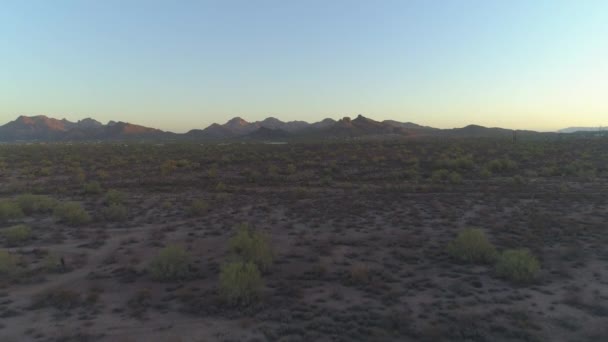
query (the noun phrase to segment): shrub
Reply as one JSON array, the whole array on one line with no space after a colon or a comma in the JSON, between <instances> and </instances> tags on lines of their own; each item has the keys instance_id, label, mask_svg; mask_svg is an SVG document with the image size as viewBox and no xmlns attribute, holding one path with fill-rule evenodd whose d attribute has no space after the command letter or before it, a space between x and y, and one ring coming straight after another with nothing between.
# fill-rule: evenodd
<instances>
[{"instance_id":1,"label":"shrub","mask_svg":"<svg viewBox=\"0 0 608 342\"><path fill-rule=\"evenodd\" d=\"M450 173L447 169L440 169L434 171L431 176L431 180L436 183L444 182L445 181L449 179Z\"/></svg>"},{"instance_id":2,"label":"shrub","mask_svg":"<svg viewBox=\"0 0 608 342\"><path fill-rule=\"evenodd\" d=\"M526 249L519 249L515 250L507 250L500 254L495 268L498 276L518 283L524 283L532 281L536 276L540 268L538 260Z\"/></svg>"},{"instance_id":3,"label":"shrub","mask_svg":"<svg viewBox=\"0 0 608 342\"><path fill-rule=\"evenodd\" d=\"M504 159L496 159L489 162L486 167L490 172L495 173L503 173L512 171L516 169L517 168L517 164L513 161L507 158L502 158Z\"/></svg>"},{"instance_id":4,"label":"shrub","mask_svg":"<svg viewBox=\"0 0 608 342\"><path fill-rule=\"evenodd\" d=\"M101 186L99 182L95 181L93 181L84 185L84 190L85 194L89 194L94 195L100 194L103 191Z\"/></svg>"},{"instance_id":5,"label":"shrub","mask_svg":"<svg viewBox=\"0 0 608 342\"><path fill-rule=\"evenodd\" d=\"M14 202L4 200L6 201L0 201L0 221L7 221L17 219L23 217L23 212L19 206Z\"/></svg>"},{"instance_id":6,"label":"shrub","mask_svg":"<svg viewBox=\"0 0 608 342\"><path fill-rule=\"evenodd\" d=\"M34 296L32 303L32 308L37 308L52 307L61 310L67 310L75 308L83 304L83 302L80 293L72 290L64 289L54 289L45 291Z\"/></svg>"},{"instance_id":7,"label":"shrub","mask_svg":"<svg viewBox=\"0 0 608 342\"><path fill-rule=\"evenodd\" d=\"M154 278L161 281L172 281L185 278L188 274L189 269L190 255L183 247L176 245L170 245L161 250L159 254L153 259L150 266L150 270L153 277Z\"/></svg>"},{"instance_id":8,"label":"shrub","mask_svg":"<svg viewBox=\"0 0 608 342\"><path fill-rule=\"evenodd\" d=\"M49 254L43 259L42 264L42 266L43 270L49 272L53 273L62 271L64 268L61 262L61 258L58 255L54 254Z\"/></svg>"},{"instance_id":9,"label":"shrub","mask_svg":"<svg viewBox=\"0 0 608 342\"><path fill-rule=\"evenodd\" d=\"M459 173L454 171L449 174L449 182L453 184L458 184L462 183L462 177Z\"/></svg>"},{"instance_id":10,"label":"shrub","mask_svg":"<svg viewBox=\"0 0 608 342\"><path fill-rule=\"evenodd\" d=\"M126 197L125 193L121 192L117 190L109 190L106 194L105 199L104 201L106 205L110 206L114 204L124 204Z\"/></svg>"},{"instance_id":11,"label":"shrub","mask_svg":"<svg viewBox=\"0 0 608 342\"><path fill-rule=\"evenodd\" d=\"M14 226L8 228L3 231L3 235L7 241L8 245L16 245L21 244L25 242L30 239L31 239L32 235L31 229L27 225L22 224Z\"/></svg>"},{"instance_id":12,"label":"shrub","mask_svg":"<svg viewBox=\"0 0 608 342\"><path fill-rule=\"evenodd\" d=\"M198 199L194 199L196 200L193 200L189 210L190 215L195 216L200 216L206 213L208 209L208 204L206 201Z\"/></svg>"},{"instance_id":13,"label":"shrub","mask_svg":"<svg viewBox=\"0 0 608 342\"><path fill-rule=\"evenodd\" d=\"M84 224L90 222L90 216L80 204L76 202L66 202L58 204L55 208L54 215L57 220L65 223L71 226L76 226Z\"/></svg>"},{"instance_id":14,"label":"shrub","mask_svg":"<svg viewBox=\"0 0 608 342\"><path fill-rule=\"evenodd\" d=\"M17 196L16 200L19 206L24 213L28 215L38 213L51 213L57 202L54 199L44 195L22 194L24 195Z\"/></svg>"},{"instance_id":15,"label":"shrub","mask_svg":"<svg viewBox=\"0 0 608 342\"><path fill-rule=\"evenodd\" d=\"M108 221L114 221L114 222L126 220L128 215L127 209L123 205L117 204L113 204L108 207L103 208L102 210L102 214L104 218Z\"/></svg>"},{"instance_id":16,"label":"shrub","mask_svg":"<svg viewBox=\"0 0 608 342\"><path fill-rule=\"evenodd\" d=\"M258 266L261 271L267 271L270 267L273 261L273 254L266 237L261 233L252 230L245 224L239 226L239 229L237 233L230 241L230 246L231 250L241 257L244 262L251 262Z\"/></svg>"},{"instance_id":17,"label":"shrub","mask_svg":"<svg viewBox=\"0 0 608 342\"><path fill-rule=\"evenodd\" d=\"M230 304L235 305L239 304L243 305L247 305L258 299L263 285L260 272L255 264L251 262L246 262L239 261L226 264L222 266L220 276L220 293L224 300Z\"/></svg>"},{"instance_id":18,"label":"shrub","mask_svg":"<svg viewBox=\"0 0 608 342\"><path fill-rule=\"evenodd\" d=\"M0 250L0 275L7 276L9 276L13 274L16 269L17 262L17 258L16 257L5 250Z\"/></svg>"},{"instance_id":19,"label":"shrub","mask_svg":"<svg viewBox=\"0 0 608 342\"><path fill-rule=\"evenodd\" d=\"M469 228L462 231L458 234L457 238L448 244L447 251L453 257L462 261L469 262L474 262L485 263L492 262L496 256L496 249L487 239L482 230Z\"/></svg>"}]
</instances>

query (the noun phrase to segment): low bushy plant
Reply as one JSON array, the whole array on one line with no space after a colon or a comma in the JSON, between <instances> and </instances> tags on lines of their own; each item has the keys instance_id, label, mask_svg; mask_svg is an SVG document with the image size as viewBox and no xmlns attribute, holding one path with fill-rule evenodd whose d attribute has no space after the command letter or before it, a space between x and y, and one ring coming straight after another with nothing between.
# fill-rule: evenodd
<instances>
[{"instance_id":1,"label":"low bushy plant","mask_svg":"<svg viewBox=\"0 0 608 342\"><path fill-rule=\"evenodd\" d=\"M189 209L189 211L190 215L195 216L201 216L207 212L208 208L208 203L205 201L200 199L197 199L193 200Z\"/></svg>"},{"instance_id":2,"label":"low bushy plant","mask_svg":"<svg viewBox=\"0 0 608 342\"><path fill-rule=\"evenodd\" d=\"M50 213L54 208L57 202L52 198L45 195L24 194L16 197L16 201L23 212L28 215L35 214L39 214Z\"/></svg>"},{"instance_id":3,"label":"low bushy plant","mask_svg":"<svg viewBox=\"0 0 608 342\"><path fill-rule=\"evenodd\" d=\"M469 228L462 231L458 234L457 238L448 244L447 250L450 255L455 258L465 262L478 263L489 263L495 260L497 254L496 249L487 239L483 231L479 229Z\"/></svg>"},{"instance_id":4,"label":"low bushy plant","mask_svg":"<svg viewBox=\"0 0 608 342\"><path fill-rule=\"evenodd\" d=\"M109 190L106 194L104 203L109 206L116 204L121 205L119 204L124 204L124 203L126 199L126 194L120 191L116 190L112 189L114 190Z\"/></svg>"},{"instance_id":5,"label":"low bushy plant","mask_svg":"<svg viewBox=\"0 0 608 342\"><path fill-rule=\"evenodd\" d=\"M102 188L99 182L95 181L91 181L93 182L89 182L84 185L84 190L85 194L93 195L97 195L102 193Z\"/></svg>"},{"instance_id":6,"label":"low bushy plant","mask_svg":"<svg viewBox=\"0 0 608 342\"><path fill-rule=\"evenodd\" d=\"M528 283L535 279L540 268L540 265L535 256L525 249L516 249L514 250L507 250L499 255L495 268L496 272L498 276L517 283Z\"/></svg>"},{"instance_id":7,"label":"low bushy plant","mask_svg":"<svg viewBox=\"0 0 608 342\"><path fill-rule=\"evenodd\" d=\"M79 203L75 202L65 202L57 205L54 210L54 215L57 220L65 223L71 226L77 226L88 223L90 220L90 216L86 211Z\"/></svg>"},{"instance_id":8,"label":"low bushy plant","mask_svg":"<svg viewBox=\"0 0 608 342\"><path fill-rule=\"evenodd\" d=\"M23 212L21 208L20 208L18 204L12 201L5 200L0 202L0 222L4 222L21 218L23 217Z\"/></svg>"},{"instance_id":9,"label":"low bushy plant","mask_svg":"<svg viewBox=\"0 0 608 342\"><path fill-rule=\"evenodd\" d=\"M32 238L32 233L30 227L24 224L20 224L15 226L10 227L2 231L2 234L6 240L8 245L19 245L24 243Z\"/></svg>"},{"instance_id":10,"label":"low bushy plant","mask_svg":"<svg viewBox=\"0 0 608 342\"><path fill-rule=\"evenodd\" d=\"M228 303L232 305L246 305L250 304L259 298L263 284L261 275L259 270L255 264L251 262L236 261L223 265L221 269L219 287L222 298Z\"/></svg>"},{"instance_id":11,"label":"low bushy plant","mask_svg":"<svg viewBox=\"0 0 608 342\"><path fill-rule=\"evenodd\" d=\"M128 216L128 212L125 206L118 204L113 204L109 206L102 209L102 214L105 219L106 220L115 222L122 221L126 220Z\"/></svg>"},{"instance_id":12,"label":"low bushy plant","mask_svg":"<svg viewBox=\"0 0 608 342\"><path fill-rule=\"evenodd\" d=\"M9 276L11 275L15 272L17 263L17 258L6 250L0 250L0 275L5 276Z\"/></svg>"},{"instance_id":13,"label":"low bushy plant","mask_svg":"<svg viewBox=\"0 0 608 342\"><path fill-rule=\"evenodd\" d=\"M189 272L190 255L183 247L176 245L171 245L162 249L156 257L152 261L150 265L150 271L153 278L162 281L173 281L186 278Z\"/></svg>"},{"instance_id":14,"label":"low bushy plant","mask_svg":"<svg viewBox=\"0 0 608 342\"><path fill-rule=\"evenodd\" d=\"M268 270L272 264L274 257L271 248L265 235L259 232L251 230L248 225L244 224L238 226L238 232L230 241L230 247L232 251L242 258L243 261L248 262L252 262L263 272Z\"/></svg>"}]
</instances>

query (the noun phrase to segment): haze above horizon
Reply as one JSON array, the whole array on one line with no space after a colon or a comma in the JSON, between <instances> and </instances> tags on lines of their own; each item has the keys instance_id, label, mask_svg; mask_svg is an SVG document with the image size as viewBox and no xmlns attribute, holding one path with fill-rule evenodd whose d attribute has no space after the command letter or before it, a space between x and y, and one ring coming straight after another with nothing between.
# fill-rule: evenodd
<instances>
[{"instance_id":1,"label":"haze above horizon","mask_svg":"<svg viewBox=\"0 0 608 342\"><path fill-rule=\"evenodd\" d=\"M470 124L548 131L571 126L597 126L605 123L608 112L608 39L608 1L455 1L242 1L108 1L7 1L0 4L0 22L2 61L0 68L0 122L7 122L19 115L46 115L75 121L89 116L102 121L121 120L177 132L224 122L238 115L251 122L273 116L285 121L302 120L310 122L361 114L376 120L391 119L442 128L461 127Z\"/></svg>"}]
</instances>

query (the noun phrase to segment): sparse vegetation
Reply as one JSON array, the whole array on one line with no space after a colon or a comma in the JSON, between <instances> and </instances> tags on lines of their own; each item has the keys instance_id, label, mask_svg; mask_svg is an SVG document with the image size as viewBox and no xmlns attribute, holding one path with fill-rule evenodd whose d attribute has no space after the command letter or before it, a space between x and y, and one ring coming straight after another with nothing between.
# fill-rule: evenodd
<instances>
[{"instance_id":1,"label":"sparse vegetation","mask_svg":"<svg viewBox=\"0 0 608 342\"><path fill-rule=\"evenodd\" d=\"M10 246L19 245L23 244L32 238L32 232L29 226L23 224L10 227L2 231L2 234Z\"/></svg>"},{"instance_id":2,"label":"sparse vegetation","mask_svg":"<svg viewBox=\"0 0 608 342\"><path fill-rule=\"evenodd\" d=\"M453 257L461 261L473 263L489 263L495 260L497 253L496 249L487 239L483 231L479 229L469 228L460 232L455 240L449 243L447 249L448 253Z\"/></svg>"},{"instance_id":3,"label":"sparse vegetation","mask_svg":"<svg viewBox=\"0 0 608 342\"><path fill-rule=\"evenodd\" d=\"M190 254L182 247L177 245L171 245L162 249L158 255L154 258L150 264L149 270L153 278L162 281L172 281L184 279L189 275Z\"/></svg>"},{"instance_id":4,"label":"sparse vegetation","mask_svg":"<svg viewBox=\"0 0 608 342\"><path fill-rule=\"evenodd\" d=\"M111 204L111 205L102 209L102 214L104 218L108 221L119 222L117 221L122 221L126 220L128 216L128 212L125 206L124 206L120 204Z\"/></svg>"},{"instance_id":5,"label":"sparse vegetation","mask_svg":"<svg viewBox=\"0 0 608 342\"><path fill-rule=\"evenodd\" d=\"M85 224L90 221L90 216L86 211L79 203L75 202L65 202L57 205L54 210L54 216L58 221L63 222L71 226L77 226Z\"/></svg>"},{"instance_id":6,"label":"sparse vegetation","mask_svg":"<svg viewBox=\"0 0 608 342\"><path fill-rule=\"evenodd\" d=\"M93 182L89 182L84 185L84 190L85 194L94 195L102 194L103 190L100 183L96 181L91 181Z\"/></svg>"},{"instance_id":7,"label":"sparse vegetation","mask_svg":"<svg viewBox=\"0 0 608 342\"><path fill-rule=\"evenodd\" d=\"M533 281L536 277L540 267L538 260L528 250L522 249L515 250L507 250L501 253L496 264L496 272L498 276L517 283L527 283Z\"/></svg>"},{"instance_id":8,"label":"sparse vegetation","mask_svg":"<svg viewBox=\"0 0 608 342\"><path fill-rule=\"evenodd\" d=\"M244 262L252 262L262 271L267 271L273 263L273 253L265 235L260 232L252 230L248 225L242 224L237 227L238 230L236 235L230 240L230 246L233 252L240 256Z\"/></svg>"},{"instance_id":9,"label":"sparse vegetation","mask_svg":"<svg viewBox=\"0 0 608 342\"><path fill-rule=\"evenodd\" d=\"M203 200L199 199L194 199L196 200L193 200L189 209L189 213L193 216L200 216L204 215L207 211L209 206L207 202Z\"/></svg>"},{"instance_id":10,"label":"sparse vegetation","mask_svg":"<svg viewBox=\"0 0 608 342\"><path fill-rule=\"evenodd\" d=\"M15 272L17 265L17 258L6 250L0 250L0 275L3 276L10 276Z\"/></svg>"},{"instance_id":11,"label":"sparse vegetation","mask_svg":"<svg viewBox=\"0 0 608 342\"><path fill-rule=\"evenodd\" d=\"M113 189L107 192L105 196L105 204L109 206L116 205L123 205L126 199L126 194L120 191Z\"/></svg>"},{"instance_id":12,"label":"sparse vegetation","mask_svg":"<svg viewBox=\"0 0 608 342\"><path fill-rule=\"evenodd\" d=\"M0 203L0 222L4 222L13 220L18 219L23 217L23 212L19 206L15 202L6 200L2 200Z\"/></svg>"},{"instance_id":13,"label":"sparse vegetation","mask_svg":"<svg viewBox=\"0 0 608 342\"><path fill-rule=\"evenodd\" d=\"M528 142L475 139L428 141L413 137L405 141L339 141L277 145L253 144L213 144L124 142L105 144L0 144L0 202L11 204L23 213L0 222L0 341L5 333L24 337L19 340L53 340L61 337L48 333L58 325L78 336L79 329L103 333L108 318L121 320L116 335L146 325L158 327L159 339L194 319L211 334L233 340L320 340L335 337L352 340L528 340L603 340L601 333L585 335L589 328L606 317L605 295L601 286L608 274L601 266L608 261L604 238L608 153L603 139ZM91 216L90 224L72 224L58 215L67 203L72 203ZM12 243L6 233L19 224L31 227L29 238ZM85 194L84 188L99 180L105 189L99 196ZM163 177L158 169L165 160L174 160L175 169ZM39 307L27 307L23 301L39 293ZM20 324L40 318L28 334ZM207 325L221 319L232 328L226 335L222 325ZM71 178L78 172L87 176L81 185ZM527 257L510 251L528 248ZM42 167L50 170L49 176L42 176ZM463 232L460 227L482 227ZM574 312L585 319L567 317Z\"/></svg>"},{"instance_id":14,"label":"sparse vegetation","mask_svg":"<svg viewBox=\"0 0 608 342\"><path fill-rule=\"evenodd\" d=\"M52 211L56 204L56 201L50 197L44 195L22 194L24 195L17 196L16 200L19 206L24 213L28 215L37 214L44 214L52 212Z\"/></svg>"},{"instance_id":15,"label":"sparse vegetation","mask_svg":"<svg viewBox=\"0 0 608 342\"><path fill-rule=\"evenodd\" d=\"M247 305L252 303L259 298L261 290L263 284L261 275L257 267L254 263L250 262L235 261L223 265L220 274L220 293L225 301L232 305Z\"/></svg>"}]
</instances>

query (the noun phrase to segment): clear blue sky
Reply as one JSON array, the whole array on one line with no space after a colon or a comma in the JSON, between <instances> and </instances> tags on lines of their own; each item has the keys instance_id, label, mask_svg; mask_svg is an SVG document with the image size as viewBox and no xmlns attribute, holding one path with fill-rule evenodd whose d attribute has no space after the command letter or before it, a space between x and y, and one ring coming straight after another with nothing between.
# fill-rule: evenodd
<instances>
[{"instance_id":1,"label":"clear blue sky","mask_svg":"<svg viewBox=\"0 0 608 342\"><path fill-rule=\"evenodd\" d=\"M368 1L344 0L268 1L258 0L172 1L101 0L97 1L34 0L1 1L0 7L0 124L21 115L42 114L75 120L90 116L103 121L118 119L179 132L240 116L251 121L273 116L286 120L300 119L309 121L361 114L377 119L393 119L440 127L456 127L468 124L549 130L575 125L608 125L608 1L578 0L472 0Z\"/></svg>"}]
</instances>

